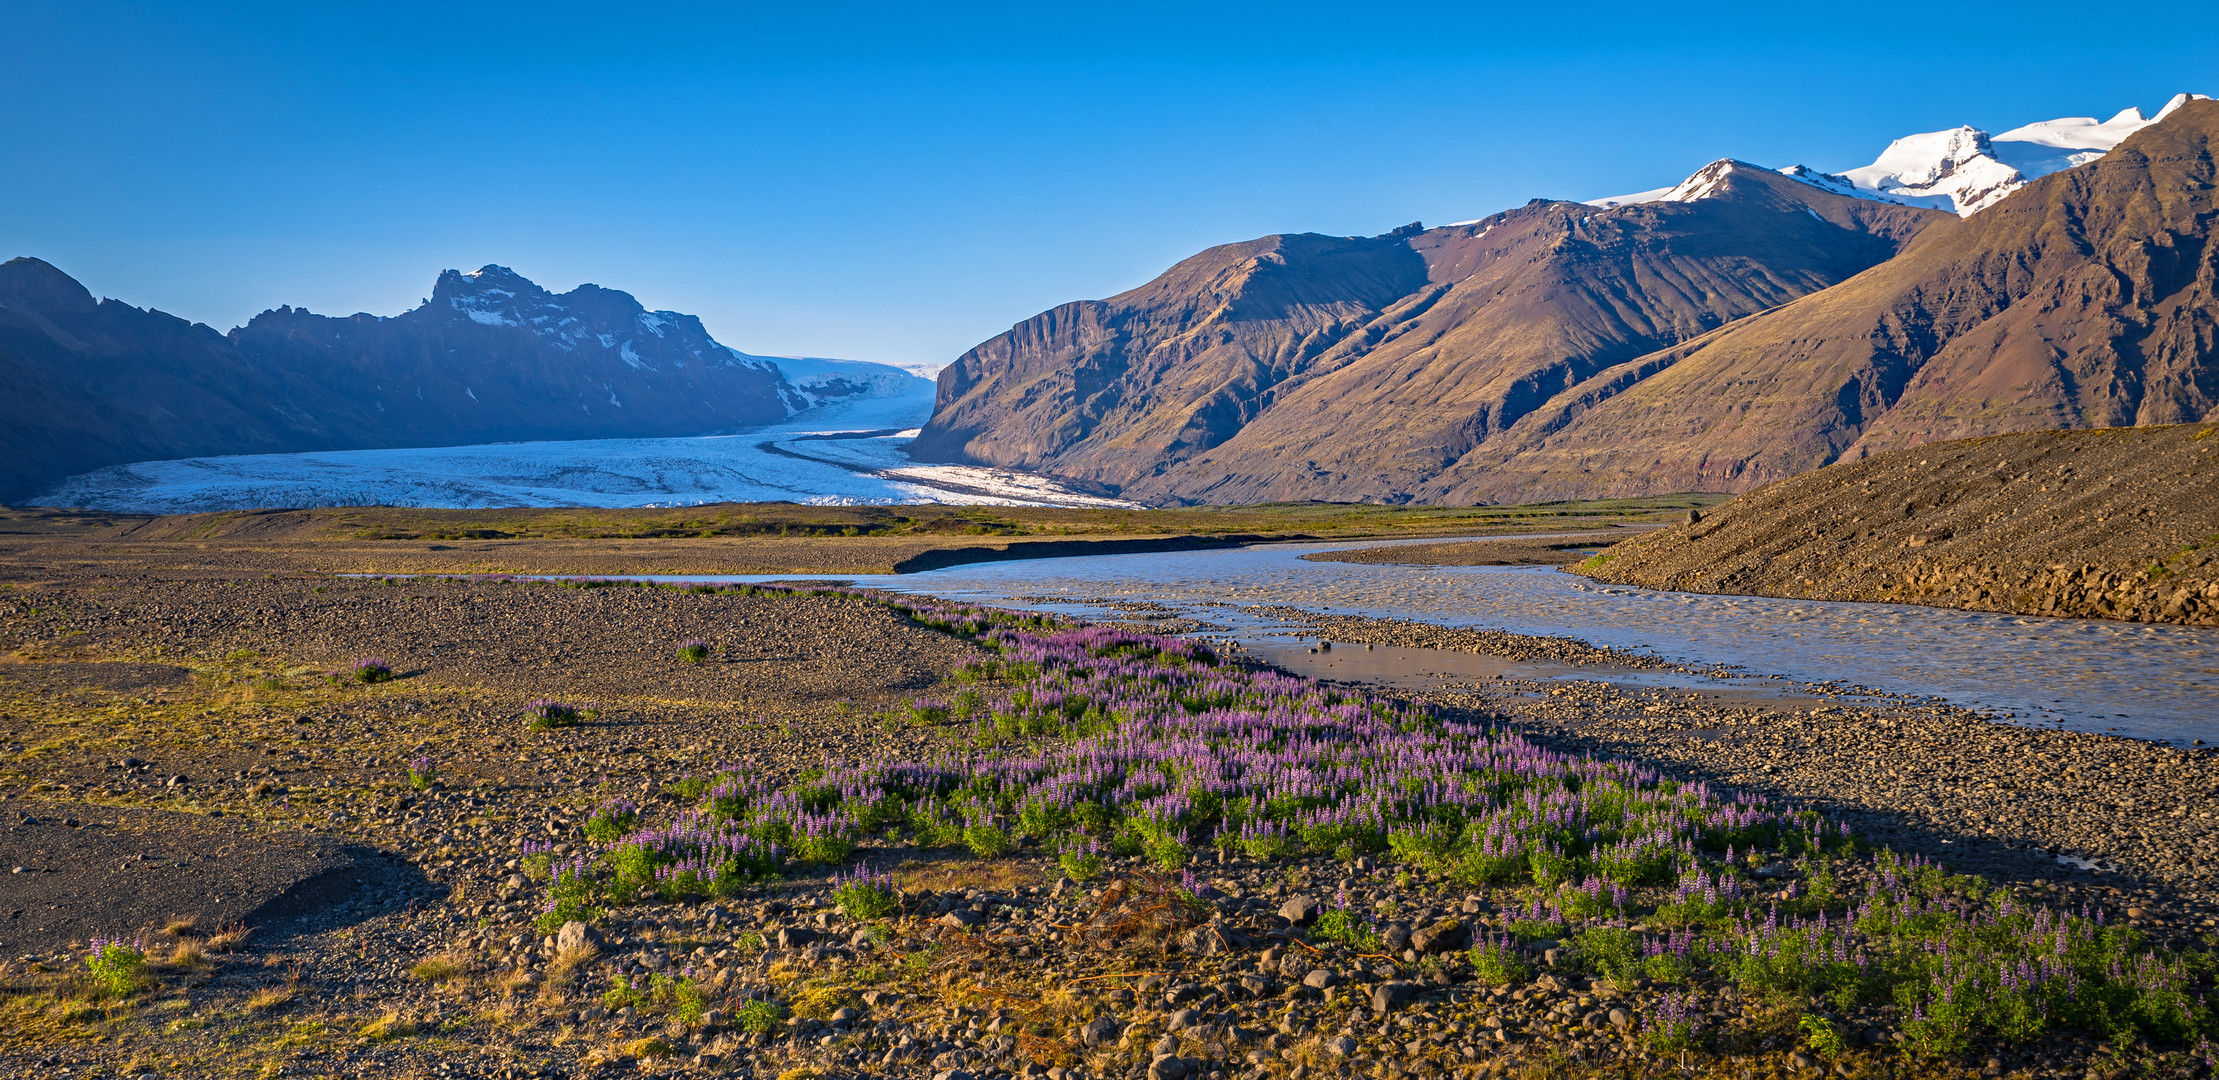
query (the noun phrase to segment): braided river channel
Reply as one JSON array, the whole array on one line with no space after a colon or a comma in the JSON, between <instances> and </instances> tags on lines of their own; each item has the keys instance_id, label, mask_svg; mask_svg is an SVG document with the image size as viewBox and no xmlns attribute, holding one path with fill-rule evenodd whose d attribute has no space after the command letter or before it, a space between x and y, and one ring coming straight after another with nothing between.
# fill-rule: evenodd
<instances>
[{"instance_id":1,"label":"braided river channel","mask_svg":"<svg viewBox=\"0 0 2219 1080\"><path fill-rule=\"evenodd\" d=\"M1105 555L967 564L919 573L828 578L864 587L1102 619L1154 618L1168 631L1239 642L1250 654L1302 675L1392 682L1419 688L1425 678L1580 678L1635 685L1790 692L1790 684L1824 684L1828 692L1861 691L1931 698L2018 724L2097 731L2180 744L2219 742L2219 629L2023 616L1891 604L1830 602L1657 591L1597 583L1550 567L1445 567L1305 561L1302 554L1382 545L1380 543L1273 544L1193 552ZM1518 662L1439 650L1385 647L1313 651L1301 638L1316 632L1256 606L1573 638L1673 662L1680 670ZM791 580L796 575L686 576L664 580L752 582Z\"/></svg>"}]
</instances>

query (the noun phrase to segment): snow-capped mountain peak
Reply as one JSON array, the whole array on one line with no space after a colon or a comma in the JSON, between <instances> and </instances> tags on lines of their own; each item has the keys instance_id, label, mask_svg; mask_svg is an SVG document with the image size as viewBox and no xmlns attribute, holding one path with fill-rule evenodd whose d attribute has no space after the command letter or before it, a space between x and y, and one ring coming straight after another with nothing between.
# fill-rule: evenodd
<instances>
[{"instance_id":1,"label":"snow-capped mountain peak","mask_svg":"<svg viewBox=\"0 0 2219 1080\"><path fill-rule=\"evenodd\" d=\"M890 365L818 358L773 358L746 353L714 341L697 317L674 311L648 310L628 293L586 283L567 293L554 294L507 267L489 264L475 271L445 270L439 277L430 300L413 315L450 322L526 330L546 345L588 359L613 360L630 372L650 375L703 367L755 368L780 380L776 393L789 415L841 402L930 395L933 383ZM612 393L611 405L622 408Z\"/></svg>"},{"instance_id":2,"label":"snow-capped mountain peak","mask_svg":"<svg viewBox=\"0 0 2219 1080\"><path fill-rule=\"evenodd\" d=\"M1668 202L1692 202L1715 195L1736 167L1755 168L1746 163L1728 159L1722 159L1707 165L1676 185L1620 196L1588 201L1589 205L1608 208L1645 203Z\"/></svg>"},{"instance_id":3,"label":"snow-capped mountain peak","mask_svg":"<svg viewBox=\"0 0 2219 1080\"><path fill-rule=\"evenodd\" d=\"M1782 174L1841 195L1950 210L1965 217L1991 206L2037 177L2084 165L2101 157L2137 131L2162 120L2189 100L2207 99L2207 95L2183 93L2175 95L2153 118L2130 106L2102 122L2093 117L2068 117L2030 123L1993 136L1969 125L1894 139L1872 164L1831 175L1799 165L1779 170ZM1648 202L1691 201L1713 192L1730 161L1712 163L1676 186L1588 201L1605 208Z\"/></svg>"}]
</instances>

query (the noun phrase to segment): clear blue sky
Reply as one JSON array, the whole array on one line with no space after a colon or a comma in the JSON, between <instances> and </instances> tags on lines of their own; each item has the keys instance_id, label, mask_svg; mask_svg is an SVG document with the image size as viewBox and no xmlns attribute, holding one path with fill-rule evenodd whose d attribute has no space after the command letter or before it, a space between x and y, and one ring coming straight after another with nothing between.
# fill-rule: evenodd
<instances>
[{"instance_id":1,"label":"clear blue sky","mask_svg":"<svg viewBox=\"0 0 2219 1080\"><path fill-rule=\"evenodd\" d=\"M632 292L649 306L698 313L724 343L756 352L940 363L1046 306L1123 291L1204 246L1287 230L1356 234L1477 217L1537 197L1593 197L1667 184L1721 155L1834 170L1868 163L1892 136L1968 123L1998 131L2034 119L2154 108L2180 89L2219 94L2219 23L2207 3L2160 5L1858 5L1456 4L872 5L128 4L12 0L0 6L0 254L46 257L102 294L227 328L282 302L328 313L395 313L419 302L441 268L503 263L556 290L589 281Z\"/></svg>"}]
</instances>

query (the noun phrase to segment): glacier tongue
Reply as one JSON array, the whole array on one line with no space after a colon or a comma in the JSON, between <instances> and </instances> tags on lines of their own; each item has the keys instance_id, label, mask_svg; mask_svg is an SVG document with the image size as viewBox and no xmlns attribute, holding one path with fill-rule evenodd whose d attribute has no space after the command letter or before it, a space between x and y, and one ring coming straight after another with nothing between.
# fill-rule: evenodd
<instances>
[{"instance_id":1,"label":"glacier tongue","mask_svg":"<svg viewBox=\"0 0 2219 1080\"><path fill-rule=\"evenodd\" d=\"M615 439L216 457L134 463L74 476L34 498L41 503L134 512L179 513L251 508L374 505L450 507L547 506L647 507L778 500L821 505L944 503L994 505L1125 506L1132 504L1073 491L1046 478L1006 469L914 463L902 451L931 412L934 383L888 365L821 359L768 358L734 354L738 362L776 363L808 401L795 403L806 410L785 423L735 435L685 438Z\"/></svg>"}]
</instances>

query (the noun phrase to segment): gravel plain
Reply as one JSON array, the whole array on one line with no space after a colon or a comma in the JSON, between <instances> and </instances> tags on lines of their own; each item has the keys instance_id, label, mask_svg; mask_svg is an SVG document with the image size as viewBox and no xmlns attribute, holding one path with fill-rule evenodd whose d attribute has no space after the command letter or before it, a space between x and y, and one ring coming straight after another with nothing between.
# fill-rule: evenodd
<instances>
[{"instance_id":1,"label":"gravel plain","mask_svg":"<svg viewBox=\"0 0 2219 1080\"><path fill-rule=\"evenodd\" d=\"M181 814L252 825L279 843L348 843L382 851L415 878L383 879L215 946L212 915L181 891L149 901L171 916L111 928L147 942L149 984L127 1001L84 1003L78 950L46 945L0 960L0 1070L74 1076L528 1076L641 1075L1172 1078L1396 1076L2189 1075L2178 1051L2064 1037L1905 1071L1893 1009L1864 1008L1838 1016L1857 1048L1827 1063L1804 1050L1793 1010L1716 985L1671 988L1598 979L1537 945L1530 980L1494 987L1477 979L1458 937L1511 924L1501 895L1370 858L1224 859L1191 867L1184 882L1114 859L1098 881L1069 883L1037 847L989 860L891 837L865 839L856 856L897 875L902 909L883 919L852 919L834 905L828 880L805 873L713 903L634 905L560 936L533 928L545 896L523 859L526 842L573 854L596 807L624 798L658 821L691 806L664 785L723 767L789 780L830 759L956 748L962 729L889 721L914 698L944 696L979 650L869 600L462 580L385 581L136 566L95 575L17 573L0 599L0 819ZM1640 659L1563 640L1319 617L1319 635L1592 664L1599 680L1570 686L1504 680L1426 694L1454 715L1506 723L1565 751L1606 753L1843 812L1866 834L1988 874L2028 901L2105 905L2159 937L2187 944L2210 927L2207 758L2113 739L2025 731L1909 702L1874 702L1822 686L1752 701L1611 686L1607 672ZM1708 1052L1688 1058L1651 1050L1639 1032L1670 994L1717 1032ZM1327 905L1375 913L1386 930L1378 952L1360 952L1305 929ZM606 994L662 975L689 977L710 994L698 1015ZM542 697L596 707L579 726L533 732L521 718ZM385 657L398 677L371 685L326 680L359 656ZM2077 871L2055 862L2050 845L2118 868ZM774 1025L743 1022L751 1002L791 1006ZM680 661L676 646L697 637L712 646L706 663ZM1789 895L1801 871L1776 865L1764 874ZM1169 904L1173 884L1191 888L1206 908Z\"/></svg>"}]
</instances>

